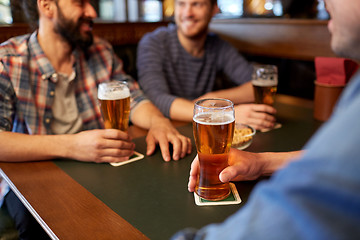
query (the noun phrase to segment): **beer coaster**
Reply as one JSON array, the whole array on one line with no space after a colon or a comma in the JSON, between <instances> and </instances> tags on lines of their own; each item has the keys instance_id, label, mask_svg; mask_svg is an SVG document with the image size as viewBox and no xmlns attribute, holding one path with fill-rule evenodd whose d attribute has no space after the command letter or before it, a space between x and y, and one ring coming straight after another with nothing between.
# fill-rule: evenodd
<instances>
[{"instance_id":1,"label":"beer coaster","mask_svg":"<svg viewBox=\"0 0 360 240\"><path fill-rule=\"evenodd\" d=\"M280 123L275 123L274 127L272 128L267 128L259 130L257 131L264 132L268 132L272 130L281 128L282 126L282 124Z\"/></svg>"},{"instance_id":2,"label":"beer coaster","mask_svg":"<svg viewBox=\"0 0 360 240\"><path fill-rule=\"evenodd\" d=\"M205 206L224 205L241 204L241 199L235 185L236 184L230 183L230 187L231 191L230 195L226 198L222 200L216 201L212 201L206 200L200 197L194 192L194 197L196 205L201 206Z\"/></svg>"},{"instance_id":3,"label":"beer coaster","mask_svg":"<svg viewBox=\"0 0 360 240\"><path fill-rule=\"evenodd\" d=\"M122 165L130 163L144 158L144 155L140 153L136 152L134 152L134 154L129 158L130 159L122 162L114 163L110 163L111 165L115 167L122 166Z\"/></svg>"}]
</instances>

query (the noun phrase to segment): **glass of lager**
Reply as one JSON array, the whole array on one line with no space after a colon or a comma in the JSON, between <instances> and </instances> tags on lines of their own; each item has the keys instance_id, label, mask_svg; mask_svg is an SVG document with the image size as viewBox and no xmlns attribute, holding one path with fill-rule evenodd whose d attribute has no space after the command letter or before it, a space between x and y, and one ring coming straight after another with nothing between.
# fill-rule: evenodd
<instances>
[{"instance_id":1,"label":"glass of lager","mask_svg":"<svg viewBox=\"0 0 360 240\"><path fill-rule=\"evenodd\" d=\"M128 127L129 118L130 110L130 90L125 82L116 81L112 81L99 84L98 91L98 97L100 104L101 113L104 121L105 128L109 128L118 129L123 131L127 131Z\"/></svg>"},{"instance_id":2,"label":"glass of lager","mask_svg":"<svg viewBox=\"0 0 360 240\"><path fill-rule=\"evenodd\" d=\"M193 132L197 149L200 167L197 181L195 189L195 193L202 198L208 200L220 200L226 198L230 193L229 183L222 183L219 179L219 174L224 168L228 166L228 155L232 142L234 130L235 117L234 114L234 105L230 100L224 99L203 99L196 102L194 107L193 122Z\"/></svg>"},{"instance_id":3,"label":"glass of lager","mask_svg":"<svg viewBox=\"0 0 360 240\"><path fill-rule=\"evenodd\" d=\"M254 69L252 76L252 83L254 91L255 101L258 104L265 104L270 105L272 106L275 100L275 96L277 91L278 79L278 74L277 67L273 65L256 65L255 64Z\"/></svg>"}]
</instances>

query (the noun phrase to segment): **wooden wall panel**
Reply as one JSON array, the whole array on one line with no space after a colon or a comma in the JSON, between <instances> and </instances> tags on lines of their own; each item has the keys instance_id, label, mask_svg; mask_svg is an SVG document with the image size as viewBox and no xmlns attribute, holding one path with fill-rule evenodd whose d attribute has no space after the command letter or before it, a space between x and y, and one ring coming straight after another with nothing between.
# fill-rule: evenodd
<instances>
[{"instance_id":1,"label":"wooden wall panel","mask_svg":"<svg viewBox=\"0 0 360 240\"><path fill-rule=\"evenodd\" d=\"M312 60L317 56L331 57L335 56L330 47L330 34L327 28L327 21L311 20L281 19L233 19L229 20L217 20L212 22L210 26L210 30L216 33L233 44L241 52L248 54L264 56L285 58L301 60Z\"/></svg>"},{"instance_id":2,"label":"wooden wall panel","mask_svg":"<svg viewBox=\"0 0 360 240\"><path fill-rule=\"evenodd\" d=\"M242 52L246 54L302 60L312 60L317 56L324 56L331 57L335 56L332 52L330 46L330 34L327 29L327 21L309 20L281 19L234 19L224 20L216 19L210 25L210 30L217 33L222 37L231 43ZM94 26L94 33L108 40L112 45L116 46L130 44L137 44L144 34L153 30L160 26L166 26L169 22L157 22L153 23L96 23ZM0 43L13 36L22 35L31 31L26 24L14 24L12 25L0 25Z\"/></svg>"}]
</instances>

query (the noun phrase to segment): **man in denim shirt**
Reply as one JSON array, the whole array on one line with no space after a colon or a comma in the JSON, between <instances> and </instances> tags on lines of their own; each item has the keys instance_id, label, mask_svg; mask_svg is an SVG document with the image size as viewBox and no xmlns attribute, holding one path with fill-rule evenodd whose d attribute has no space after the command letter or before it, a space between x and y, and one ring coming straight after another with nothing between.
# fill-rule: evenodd
<instances>
[{"instance_id":1,"label":"man in denim shirt","mask_svg":"<svg viewBox=\"0 0 360 240\"><path fill-rule=\"evenodd\" d=\"M222 171L219 177L221 181L226 182L232 180L249 179L278 170L269 181L260 183L253 191L246 205L222 224L212 224L198 231L191 229L177 234L173 239L284 239L360 239L360 150L359 146L360 136L359 120L360 116L360 71L353 78L344 91L331 118L322 127L307 144L304 151L300 154L288 153L253 153L243 152L233 149L230 153L229 160L230 166ZM325 0L327 8L331 17L328 27L332 35L331 44L333 51L339 56L351 58L358 62L360 61L360 2L356 0ZM190 191L194 191L198 167L197 158L193 163L188 187ZM297 155L297 159L291 158Z\"/></svg>"}]
</instances>

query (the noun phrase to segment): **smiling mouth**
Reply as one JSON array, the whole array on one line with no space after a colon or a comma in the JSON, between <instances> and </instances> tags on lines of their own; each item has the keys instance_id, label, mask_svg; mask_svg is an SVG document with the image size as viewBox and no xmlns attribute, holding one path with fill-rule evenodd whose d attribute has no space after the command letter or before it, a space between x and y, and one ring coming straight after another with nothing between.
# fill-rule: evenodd
<instances>
[{"instance_id":1,"label":"smiling mouth","mask_svg":"<svg viewBox=\"0 0 360 240\"><path fill-rule=\"evenodd\" d=\"M194 20L184 20L182 21L183 25L188 26L192 26L196 24L198 22Z\"/></svg>"},{"instance_id":2,"label":"smiling mouth","mask_svg":"<svg viewBox=\"0 0 360 240\"><path fill-rule=\"evenodd\" d=\"M84 29L86 31L92 31L93 27L93 21L90 19L81 19L80 25L82 29Z\"/></svg>"}]
</instances>

